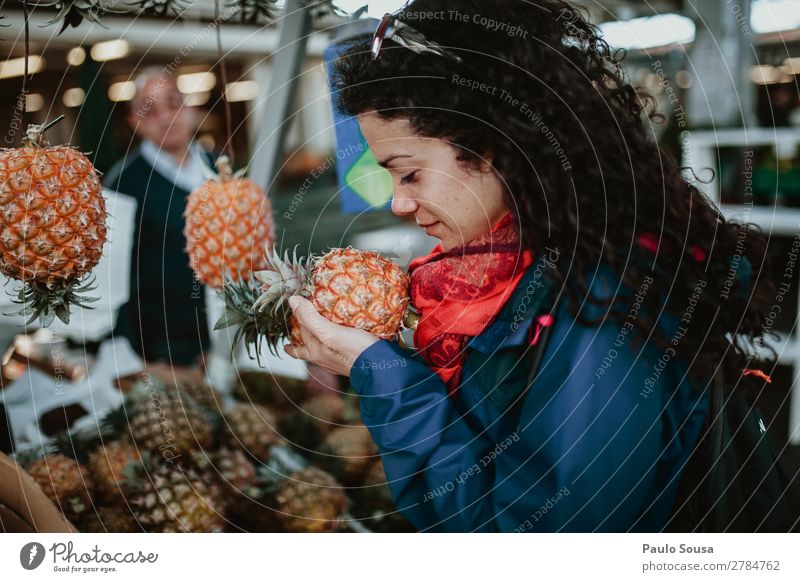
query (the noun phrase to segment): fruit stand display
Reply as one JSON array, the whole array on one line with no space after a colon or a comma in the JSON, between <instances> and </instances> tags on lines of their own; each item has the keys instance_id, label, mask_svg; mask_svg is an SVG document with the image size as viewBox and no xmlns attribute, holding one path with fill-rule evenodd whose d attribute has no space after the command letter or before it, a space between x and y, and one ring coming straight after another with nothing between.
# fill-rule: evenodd
<instances>
[{"instance_id":1,"label":"fruit stand display","mask_svg":"<svg viewBox=\"0 0 800 582\"><path fill-rule=\"evenodd\" d=\"M394 508L377 451L367 429L361 423L356 395L336 392L308 396L304 381L273 376L265 371L242 372L235 393L236 401L224 406L218 394L194 371L171 372L166 367L119 379L126 396L123 404L98 421L97 430L62 431L46 446L19 451L15 457L72 524L83 532L284 532L414 531Z\"/></svg>"}]
</instances>

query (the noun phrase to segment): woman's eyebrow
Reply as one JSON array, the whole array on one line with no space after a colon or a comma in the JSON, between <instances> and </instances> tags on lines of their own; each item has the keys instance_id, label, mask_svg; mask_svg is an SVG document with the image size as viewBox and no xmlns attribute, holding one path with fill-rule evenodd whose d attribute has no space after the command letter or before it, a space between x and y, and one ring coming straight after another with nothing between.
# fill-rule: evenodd
<instances>
[{"instance_id":1,"label":"woman's eyebrow","mask_svg":"<svg viewBox=\"0 0 800 582\"><path fill-rule=\"evenodd\" d=\"M403 158L410 158L414 155L400 154L396 154L398 155L393 155L383 160L378 161L378 163L381 167L388 168L392 161L396 159Z\"/></svg>"}]
</instances>

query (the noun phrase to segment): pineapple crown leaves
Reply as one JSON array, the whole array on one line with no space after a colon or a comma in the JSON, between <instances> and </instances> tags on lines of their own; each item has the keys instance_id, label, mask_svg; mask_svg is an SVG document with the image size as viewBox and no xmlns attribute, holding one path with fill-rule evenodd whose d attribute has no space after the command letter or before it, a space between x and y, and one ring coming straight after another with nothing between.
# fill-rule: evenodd
<instances>
[{"instance_id":1,"label":"pineapple crown leaves","mask_svg":"<svg viewBox=\"0 0 800 582\"><path fill-rule=\"evenodd\" d=\"M107 412L99 421L99 429L101 437L105 439L112 439L126 433L131 419L135 411L124 403Z\"/></svg>"},{"instance_id":2,"label":"pineapple crown leaves","mask_svg":"<svg viewBox=\"0 0 800 582\"><path fill-rule=\"evenodd\" d=\"M154 471L157 467L157 461L155 456L149 451L144 450L140 452L140 459L135 462L129 462L124 468L121 473L120 484L125 491L130 494L134 494L141 491L150 478L150 473Z\"/></svg>"},{"instance_id":3,"label":"pineapple crown leaves","mask_svg":"<svg viewBox=\"0 0 800 582\"><path fill-rule=\"evenodd\" d=\"M138 8L142 14L157 16L161 17L169 15L170 13L176 16L180 16L190 4L190 0L135 0L128 5Z\"/></svg>"},{"instance_id":4,"label":"pineapple crown leaves","mask_svg":"<svg viewBox=\"0 0 800 582\"><path fill-rule=\"evenodd\" d=\"M297 259L297 247L295 247L291 259L287 250L282 259L278 251L273 247L272 252L267 248L265 253L267 265L266 269L254 272L253 277L262 284L262 293L253 305L253 309L258 312L262 312L266 310L274 315L278 315L280 310L292 295L299 295L309 296L307 288L309 276L309 269L307 265L314 259Z\"/></svg>"},{"instance_id":5,"label":"pineapple crown leaves","mask_svg":"<svg viewBox=\"0 0 800 582\"><path fill-rule=\"evenodd\" d=\"M277 491L290 475L308 467L308 461L297 453L284 446L275 445L270 448L270 456L268 461L259 465L256 470L257 479L257 483L256 487L259 493L268 495L273 494Z\"/></svg>"},{"instance_id":6,"label":"pineapple crown leaves","mask_svg":"<svg viewBox=\"0 0 800 582\"><path fill-rule=\"evenodd\" d=\"M117 426L122 423L127 426L123 414L131 413L127 418L135 416L152 405L152 401L157 401L161 398L178 400L185 414L198 414L202 416L202 421L211 427L212 432L216 434L220 432L219 426L221 422L219 413L204 406L189 394L181 391L180 389L172 388L157 378L151 376L137 380L128 392L126 410L115 412L116 417L111 419Z\"/></svg>"},{"instance_id":7,"label":"pineapple crown leaves","mask_svg":"<svg viewBox=\"0 0 800 582\"><path fill-rule=\"evenodd\" d=\"M127 395L128 406L133 409L134 413L138 413L142 406L145 404L152 393L160 394L166 392L166 385L159 379L149 374L147 377L143 377L136 381L131 387Z\"/></svg>"},{"instance_id":8,"label":"pineapple crown leaves","mask_svg":"<svg viewBox=\"0 0 800 582\"><path fill-rule=\"evenodd\" d=\"M277 0L231 0L226 6L236 9L239 13L241 22L249 24L257 24L274 20L276 15ZM346 16L349 14L336 6L333 0L305 0L300 4L304 7L308 9L309 13L312 18L320 18L329 14L341 16ZM352 17L357 18L357 14Z\"/></svg>"},{"instance_id":9,"label":"pineapple crown leaves","mask_svg":"<svg viewBox=\"0 0 800 582\"><path fill-rule=\"evenodd\" d=\"M113 440L124 434L127 429L129 420L127 407L123 404L112 409L100 418L96 424L79 430L66 430L56 433L48 445L40 450L46 454L62 454L76 460L82 464L86 463L90 454L107 441Z\"/></svg>"},{"instance_id":10,"label":"pineapple crown leaves","mask_svg":"<svg viewBox=\"0 0 800 582\"><path fill-rule=\"evenodd\" d=\"M120 10L115 10L113 6L115 0L33 0L30 4L50 7L54 7L58 12L53 18L45 23L45 26L61 23L60 35L68 26L76 27L80 25L84 20L104 26L101 21L101 17L112 12L124 12Z\"/></svg>"},{"instance_id":11,"label":"pineapple crown leaves","mask_svg":"<svg viewBox=\"0 0 800 582\"><path fill-rule=\"evenodd\" d=\"M232 0L226 4L230 8L237 9L241 22L249 24L258 24L264 21L272 21L275 17L275 11L277 0Z\"/></svg>"},{"instance_id":12,"label":"pineapple crown leaves","mask_svg":"<svg viewBox=\"0 0 800 582\"><path fill-rule=\"evenodd\" d=\"M311 296L308 287L310 270L307 266L314 258L305 259L297 257L296 246L290 258L288 250L282 259L279 252L274 248L265 248L266 269L254 272L250 281L237 281L228 276L224 277L222 292L226 308L225 312L215 325L216 331L232 327L236 328L232 343L234 347L241 341L245 342L250 353L249 345L254 344L258 352L262 341L266 341L271 353L277 355L278 341L289 336L289 323L290 309L288 305L288 298L294 295Z\"/></svg>"},{"instance_id":13,"label":"pineapple crown leaves","mask_svg":"<svg viewBox=\"0 0 800 582\"><path fill-rule=\"evenodd\" d=\"M248 354L252 357L250 350L251 345L256 345L256 357L260 352L260 345L263 338L261 324L252 307L259 295L259 288L251 281L239 281L230 279L226 277L223 282L223 286L221 291L225 305L225 312L215 324L214 329L218 331L232 327L236 329L232 342L232 350L231 357L235 356L234 348L244 341Z\"/></svg>"},{"instance_id":14,"label":"pineapple crown leaves","mask_svg":"<svg viewBox=\"0 0 800 582\"><path fill-rule=\"evenodd\" d=\"M99 297L87 297L82 294L96 289L93 277L89 277L83 282L69 282L56 286L34 281L26 282L12 301L23 306L17 313L4 315L16 315L29 318L25 323L26 327L38 319L41 327L49 327L57 317L65 324L69 324L71 306L93 309L89 304L99 300Z\"/></svg>"},{"instance_id":15,"label":"pineapple crown leaves","mask_svg":"<svg viewBox=\"0 0 800 582\"><path fill-rule=\"evenodd\" d=\"M35 461L44 457L46 453L45 448L33 446L33 447L26 448L15 452L12 456L16 463L23 467L26 467Z\"/></svg>"}]
</instances>

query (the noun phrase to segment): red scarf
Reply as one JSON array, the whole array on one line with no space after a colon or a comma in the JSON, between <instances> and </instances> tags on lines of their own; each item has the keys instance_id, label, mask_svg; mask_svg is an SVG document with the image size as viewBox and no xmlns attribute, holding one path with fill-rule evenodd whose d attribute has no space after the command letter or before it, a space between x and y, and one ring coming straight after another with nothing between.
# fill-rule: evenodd
<instances>
[{"instance_id":1,"label":"red scarf","mask_svg":"<svg viewBox=\"0 0 800 582\"><path fill-rule=\"evenodd\" d=\"M522 249L515 217L508 212L491 231L464 245L446 252L438 244L428 256L414 259L408 267L411 278L411 303L421 315L414 336L414 341L424 360L444 380L450 395L454 394L459 384L466 344L470 338L479 335L490 325L514 291L526 270L533 262L533 253Z\"/></svg>"}]
</instances>

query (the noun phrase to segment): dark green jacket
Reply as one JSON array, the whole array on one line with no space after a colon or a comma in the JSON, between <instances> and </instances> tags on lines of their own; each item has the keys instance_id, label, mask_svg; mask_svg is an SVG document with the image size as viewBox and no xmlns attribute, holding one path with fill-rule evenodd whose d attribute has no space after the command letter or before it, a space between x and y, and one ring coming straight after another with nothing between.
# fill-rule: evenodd
<instances>
[{"instance_id":1,"label":"dark green jacket","mask_svg":"<svg viewBox=\"0 0 800 582\"><path fill-rule=\"evenodd\" d=\"M192 363L209 344L205 305L205 292L203 286L195 277L190 267L183 232L186 200L189 193L158 173L138 151L118 163L105 177L104 186L131 196L138 201L135 224L130 283L130 301L120 312L115 333L129 338L134 349L148 361L163 360L182 365Z\"/></svg>"}]
</instances>

